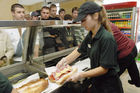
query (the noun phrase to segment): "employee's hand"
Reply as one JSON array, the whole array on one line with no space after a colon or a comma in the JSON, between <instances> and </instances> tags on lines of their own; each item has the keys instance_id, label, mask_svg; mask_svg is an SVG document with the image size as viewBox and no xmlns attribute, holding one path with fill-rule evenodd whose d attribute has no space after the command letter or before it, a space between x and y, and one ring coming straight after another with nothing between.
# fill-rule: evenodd
<instances>
[{"instance_id":1,"label":"employee's hand","mask_svg":"<svg viewBox=\"0 0 140 93\"><path fill-rule=\"evenodd\" d=\"M77 82L78 81L83 78L82 75L83 72L79 72L81 73L76 73L72 75L72 76L67 79L67 81Z\"/></svg>"},{"instance_id":2,"label":"employee's hand","mask_svg":"<svg viewBox=\"0 0 140 93\"><path fill-rule=\"evenodd\" d=\"M67 59L63 58L57 63L57 66L56 64L57 69L60 69L67 65L66 60Z\"/></svg>"}]
</instances>

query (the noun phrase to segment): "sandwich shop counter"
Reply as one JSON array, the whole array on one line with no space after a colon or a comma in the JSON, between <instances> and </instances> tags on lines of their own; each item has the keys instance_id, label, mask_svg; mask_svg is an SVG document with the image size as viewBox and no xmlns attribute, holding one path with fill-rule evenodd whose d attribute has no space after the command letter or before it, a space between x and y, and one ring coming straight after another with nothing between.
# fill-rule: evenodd
<instances>
[{"instance_id":1,"label":"sandwich shop counter","mask_svg":"<svg viewBox=\"0 0 140 93\"><path fill-rule=\"evenodd\" d=\"M46 87L40 88L43 90L34 93L61 93L63 92L57 92L63 87L63 85L67 85L67 82L62 85L59 85L51 82L48 78L48 76L55 68L55 66L59 60L73 51L76 47L80 45L86 34L85 30L81 26L80 24L68 24L68 22L60 21L48 21L50 20L45 21L41 20L43 21L0 21L0 31L8 32L8 34L11 40L11 43L15 42L13 38L16 38L15 33L19 35L19 39L13 47L14 48L16 48L12 58L11 57L10 61L0 66L0 72L7 76L9 80L13 85L15 88L19 89L23 87L23 86L30 85L38 80L43 78L46 80L48 85L43 85ZM82 71L87 69L90 68L89 58L88 60L86 56L81 56L72 64L72 68L78 68L78 71ZM39 86L38 84L37 89L39 90L41 85ZM28 91L23 93L33 93ZM79 83L81 86L86 84ZM64 92L63 93L67 93L68 92ZM19 92L22 93L24 92ZM78 92L81 93L83 92Z\"/></svg>"}]
</instances>

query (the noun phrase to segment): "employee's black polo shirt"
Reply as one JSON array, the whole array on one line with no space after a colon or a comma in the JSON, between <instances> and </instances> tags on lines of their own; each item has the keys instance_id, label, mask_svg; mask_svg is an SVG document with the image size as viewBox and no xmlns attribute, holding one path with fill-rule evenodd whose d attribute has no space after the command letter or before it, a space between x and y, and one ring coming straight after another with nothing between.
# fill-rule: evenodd
<instances>
[{"instance_id":1,"label":"employee's black polo shirt","mask_svg":"<svg viewBox=\"0 0 140 93\"><path fill-rule=\"evenodd\" d=\"M95 68L101 66L108 69L110 70L104 75L102 76L108 76L113 75L118 73L115 73L119 71L119 68L117 62L117 46L115 41L111 33L107 31L106 30L102 25L101 25L100 29L99 29L94 38L92 38L92 34L91 30L84 40L78 50L79 53L84 54L86 53L90 59L91 68Z\"/></svg>"}]
</instances>

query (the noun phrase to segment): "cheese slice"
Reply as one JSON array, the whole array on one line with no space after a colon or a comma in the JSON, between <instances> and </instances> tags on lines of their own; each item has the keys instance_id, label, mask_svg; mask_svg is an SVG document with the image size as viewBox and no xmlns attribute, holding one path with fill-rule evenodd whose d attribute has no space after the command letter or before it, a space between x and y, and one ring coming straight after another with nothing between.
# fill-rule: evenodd
<instances>
[{"instance_id":1,"label":"cheese slice","mask_svg":"<svg viewBox=\"0 0 140 93\"><path fill-rule=\"evenodd\" d=\"M69 65L68 67L63 69L63 70L58 73L56 73L55 78L57 78L62 74L67 72L67 71L72 69Z\"/></svg>"}]
</instances>

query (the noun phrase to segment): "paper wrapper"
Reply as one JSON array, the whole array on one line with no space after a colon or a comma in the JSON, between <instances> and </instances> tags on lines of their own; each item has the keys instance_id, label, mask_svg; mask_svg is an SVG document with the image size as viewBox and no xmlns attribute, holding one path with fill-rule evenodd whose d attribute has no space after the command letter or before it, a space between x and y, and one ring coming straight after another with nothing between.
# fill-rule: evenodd
<instances>
[{"instance_id":1,"label":"paper wrapper","mask_svg":"<svg viewBox=\"0 0 140 93\"><path fill-rule=\"evenodd\" d=\"M30 83L28 82L39 80L40 78L39 74L37 73L34 74L28 77L24 80L21 82L14 85L13 86L14 88L18 88L24 85L25 84Z\"/></svg>"},{"instance_id":2,"label":"paper wrapper","mask_svg":"<svg viewBox=\"0 0 140 93\"><path fill-rule=\"evenodd\" d=\"M81 70L87 67L90 68L90 60L89 59L85 59L85 60L77 62L77 63L72 66L74 68L78 68L78 72L79 72L83 71ZM59 85L55 83L53 83L48 80L49 81L49 85L47 89L42 92L43 93L50 93L54 90L61 86L62 85ZM54 66L46 68L45 69L46 73L49 75L51 75L52 72L56 71L56 67Z\"/></svg>"}]
</instances>

